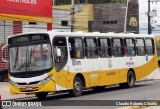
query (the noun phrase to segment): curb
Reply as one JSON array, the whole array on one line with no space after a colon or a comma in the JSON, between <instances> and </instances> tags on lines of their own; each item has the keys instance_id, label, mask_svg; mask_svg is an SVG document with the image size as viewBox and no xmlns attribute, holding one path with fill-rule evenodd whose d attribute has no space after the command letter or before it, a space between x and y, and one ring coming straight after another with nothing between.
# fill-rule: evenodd
<instances>
[{"instance_id":1,"label":"curb","mask_svg":"<svg viewBox=\"0 0 160 109\"><path fill-rule=\"evenodd\" d=\"M160 80L159 78L154 78L156 79L149 79L139 80L135 82L137 83L142 82L151 81Z\"/></svg>"}]
</instances>

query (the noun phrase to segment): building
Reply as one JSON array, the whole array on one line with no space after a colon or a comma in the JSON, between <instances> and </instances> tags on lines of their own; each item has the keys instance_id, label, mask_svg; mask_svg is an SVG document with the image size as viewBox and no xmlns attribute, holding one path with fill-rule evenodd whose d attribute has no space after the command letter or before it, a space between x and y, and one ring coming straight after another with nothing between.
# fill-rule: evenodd
<instances>
[{"instance_id":1,"label":"building","mask_svg":"<svg viewBox=\"0 0 160 109\"><path fill-rule=\"evenodd\" d=\"M74 18L75 23L73 24L74 26L74 31L94 32L114 32L118 33L126 31L129 32L135 33L139 33L139 9L138 0L131 0L128 4L128 10L127 8L127 4L124 2L120 3L116 3L96 4L82 4L82 11L79 13L75 13ZM72 6L70 5L57 5L55 6L54 7L54 15L52 15L56 18L54 19L56 23L54 24L53 25L53 30L56 30L56 28L59 28L61 32L62 28L64 32L65 31L68 31L72 24L71 19ZM91 0L93 1L88 1L88 2L99 3L104 2L104 0L98 1ZM125 27L126 29L126 30L124 29ZM126 28L125 26L126 23Z\"/></svg>"},{"instance_id":2,"label":"building","mask_svg":"<svg viewBox=\"0 0 160 109\"><path fill-rule=\"evenodd\" d=\"M117 3L99 4L95 4L94 7L94 21L89 21L89 30L90 32L97 31L105 33L106 32L114 32L118 33L123 32L125 31L125 23L126 25L126 30L127 32L138 33L139 33L139 9L138 0L131 0L128 4L127 18L126 15L126 4L124 3Z\"/></svg>"},{"instance_id":3,"label":"building","mask_svg":"<svg viewBox=\"0 0 160 109\"><path fill-rule=\"evenodd\" d=\"M116 33L123 32L124 30L125 15L126 9L126 4L113 3L110 3L106 4L95 4L94 9L94 21L90 21L89 26L90 24L89 31L93 32L94 31L98 31L103 33L108 32L118 32Z\"/></svg>"},{"instance_id":4,"label":"building","mask_svg":"<svg viewBox=\"0 0 160 109\"><path fill-rule=\"evenodd\" d=\"M53 11L54 21L56 23L53 23L53 30L55 30L60 29L57 31L70 31L71 29L72 22L71 18L72 6L70 5L56 5L58 6L54 6L54 13ZM82 11L74 14L74 25L73 23L74 27L74 31L81 31L88 32L88 21L93 21L94 19L94 6L91 4L82 4Z\"/></svg>"}]
</instances>

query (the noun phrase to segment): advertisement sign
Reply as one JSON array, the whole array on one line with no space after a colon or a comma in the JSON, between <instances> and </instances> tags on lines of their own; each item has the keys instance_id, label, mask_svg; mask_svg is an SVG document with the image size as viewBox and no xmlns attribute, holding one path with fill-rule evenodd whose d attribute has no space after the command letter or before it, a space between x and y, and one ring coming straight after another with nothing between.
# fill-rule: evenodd
<instances>
[{"instance_id":1,"label":"advertisement sign","mask_svg":"<svg viewBox=\"0 0 160 109\"><path fill-rule=\"evenodd\" d=\"M7 19L11 20L11 19L19 21L23 21L30 20L28 21L32 20L45 22L53 22L52 15L52 0L1 0L0 7L0 20L4 19L5 20L9 20ZM8 18L9 17L11 18Z\"/></svg>"},{"instance_id":2,"label":"advertisement sign","mask_svg":"<svg viewBox=\"0 0 160 109\"><path fill-rule=\"evenodd\" d=\"M127 31L131 33L139 34L139 7L138 0L130 0L129 4L128 5L127 21Z\"/></svg>"}]
</instances>

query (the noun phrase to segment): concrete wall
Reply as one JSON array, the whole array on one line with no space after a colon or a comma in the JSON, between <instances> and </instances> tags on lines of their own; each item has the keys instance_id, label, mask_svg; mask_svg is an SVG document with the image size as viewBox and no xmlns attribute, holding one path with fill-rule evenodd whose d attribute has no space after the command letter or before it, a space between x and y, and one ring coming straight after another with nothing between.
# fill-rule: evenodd
<instances>
[{"instance_id":1,"label":"concrete wall","mask_svg":"<svg viewBox=\"0 0 160 109\"><path fill-rule=\"evenodd\" d=\"M122 32L124 29L125 14L126 10L126 5L124 4L112 3L108 3L110 4L95 4L94 12L95 12L94 14L94 18L95 20L92 25L92 31L107 32ZM104 22L106 22L109 21L109 23L111 23L111 21L118 21L116 22L118 23L109 24Z\"/></svg>"},{"instance_id":2,"label":"concrete wall","mask_svg":"<svg viewBox=\"0 0 160 109\"><path fill-rule=\"evenodd\" d=\"M124 32L125 19L126 13L126 7L127 7L126 3L121 3L123 4L117 3L110 3L106 4L95 4L94 7L94 21L90 21L90 25L89 30L93 32L93 31L97 31L105 33L106 32L114 32L118 33L120 32ZM138 0L131 0L128 5L127 21L126 30L128 32L139 33L139 9Z\"/></svg>"}]
</instances>

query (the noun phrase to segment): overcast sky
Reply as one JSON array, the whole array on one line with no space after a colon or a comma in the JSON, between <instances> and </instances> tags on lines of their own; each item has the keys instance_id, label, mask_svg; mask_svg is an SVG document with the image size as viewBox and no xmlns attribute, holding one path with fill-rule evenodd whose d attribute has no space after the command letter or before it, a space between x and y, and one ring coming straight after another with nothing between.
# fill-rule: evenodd
<instances>
[{"instance_id":1,"label":"overcast sky","mask_svg":"<svg viewBox=\"0 0 160 109\"><path fill-rule=\"evenodd\" d=\"M146 13L148 12L148 0L139 0L139 9L140 17L139 15L140 25L140 33L146 33L147 35L148 28L147 30L148 24L147 25L148 21L148 18ZM158 35L160 35L160 7L160 2L154 3L156 2L152 3L151 4L151 11L153 10L157 10L157 17L151 18L152 27L153 25L155 28L155 30L159 30L159 31L153 31L153 34Z\"/></svg>"}]
</instances>

